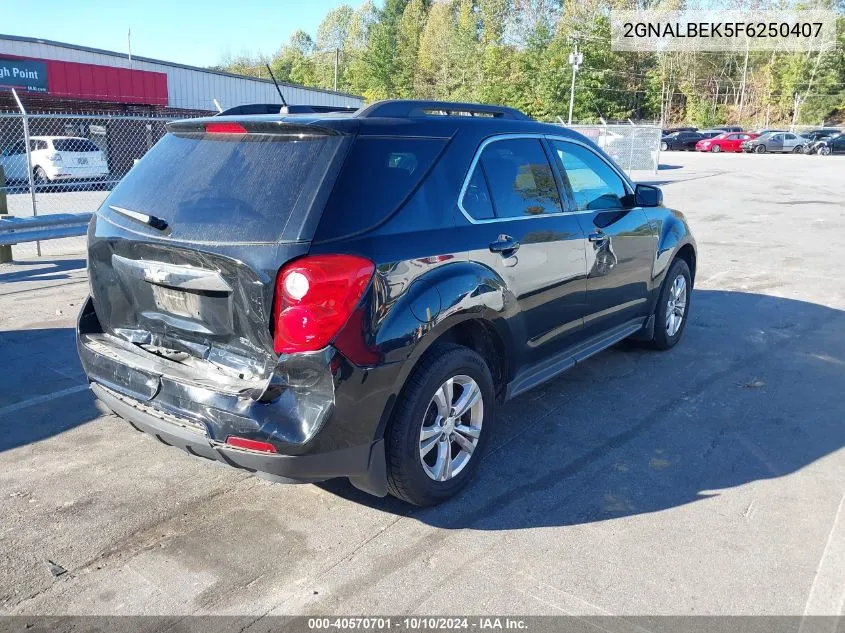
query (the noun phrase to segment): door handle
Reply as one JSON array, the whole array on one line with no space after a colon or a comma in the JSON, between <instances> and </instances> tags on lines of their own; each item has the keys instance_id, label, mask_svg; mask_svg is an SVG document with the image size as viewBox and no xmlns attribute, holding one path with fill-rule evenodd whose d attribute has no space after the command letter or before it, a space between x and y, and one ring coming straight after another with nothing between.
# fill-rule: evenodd
<instances>
[{"instance_id":1,"label":"door handle","mask_svg":"<svg viewBox=\"0 0 845 633\"><path fill-rule=\"evenodd\" d=\"M489 248L491 252L498 253L505 257L510 257L519 249L520 243L512 237L507 235L501 234L494 242L490 243Z\"/></svg>"},{"instance_id":2,"label":"door handle","mask_svg":"<svg viewBox=\"0 0 845 633\"><path fill-rule=\"evenodd\" d=\"M608 236L603 232L599 230L588 235L588 240L593 243L602 244L608 240Z\"/></svg>"}]
</instances>

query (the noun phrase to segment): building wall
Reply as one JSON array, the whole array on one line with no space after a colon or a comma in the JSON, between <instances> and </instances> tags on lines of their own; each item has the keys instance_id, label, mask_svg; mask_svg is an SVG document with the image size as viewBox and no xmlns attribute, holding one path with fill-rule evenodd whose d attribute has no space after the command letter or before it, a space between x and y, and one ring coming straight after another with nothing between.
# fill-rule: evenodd
<instances>
[{"instance_id":1,"label":"building wall","mask_svg":"<svg viewBox=\"0 0 845 633\"><path fill-rule=\"evenodd\" d=\"M0 54L25 58L55 60L164 73L167 78L168 107L183 110L215 111L214 98L225 108L251 103L275 103L280 100L272 81L239 76L133 56L131 67L127 55L47 41L0 35ZM359 107L364 103L361 97L331 91L317 90L282 83L281 88L287 102L293 104Z\"/></svg>"}]
</instances>

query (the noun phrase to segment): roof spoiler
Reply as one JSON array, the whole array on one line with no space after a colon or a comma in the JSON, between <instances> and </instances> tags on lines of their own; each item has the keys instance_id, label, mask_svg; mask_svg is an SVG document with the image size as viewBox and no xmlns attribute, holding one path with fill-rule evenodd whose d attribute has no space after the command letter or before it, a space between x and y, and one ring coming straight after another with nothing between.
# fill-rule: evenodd
<instances>
[{"instance_id":1,"label":"roof spoiler","mask_svg":"<svg viewBox=\"0 0 845 633\"><path fill-rule=\"evenodd\" d=\"M358 111L357 117L368 118L378 117L395 118L419 118L433 116L450 116L454 115L465 116L477 116L518 120L530 120L528 116L519 110L509 107L492 105L420 100L384 100L372 104Z\"/></svg>"},{"instance_id":2,"label":"roof spoiler","mask_svg":"<svg viewBox=\"0 0 845 633\"><path fill-rule=\"evenodd\" d=\"M293 105L281 106L278 104L248 104L236 106L222 111L214 116L243 115L282 114L293 114L322 113L343 112L350 113L354 112L358 109L354 107L336 106L314 105Z\"/></svg>"}]
</instances>

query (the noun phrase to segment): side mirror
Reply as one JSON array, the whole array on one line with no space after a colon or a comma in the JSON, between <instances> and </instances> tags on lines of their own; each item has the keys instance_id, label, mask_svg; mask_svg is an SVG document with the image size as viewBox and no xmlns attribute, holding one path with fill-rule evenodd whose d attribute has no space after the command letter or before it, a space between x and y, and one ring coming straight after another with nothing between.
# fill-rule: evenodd
<instances>
[{"instance_id":1,"label":"side mirror","mask_svg":"<svg viewBox=\"0 0 845 633\"><path fill-rule=\"evenodd\" d=\"M662 191L659 187L643 184L636 184L635 189L635 200L637 206L646 207L655 207L663 205L663 196Z\"/></svg>"}]
</instances>

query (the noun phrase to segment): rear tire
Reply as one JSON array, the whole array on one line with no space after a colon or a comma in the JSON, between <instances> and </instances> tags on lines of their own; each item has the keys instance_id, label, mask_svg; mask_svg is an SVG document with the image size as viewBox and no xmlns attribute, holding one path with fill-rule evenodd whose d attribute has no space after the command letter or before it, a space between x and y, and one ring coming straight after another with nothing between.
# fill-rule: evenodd
<instances>
[{"instance_id":1,"label":"rear tire","mask_svg":"<svg viewBox=\"0 0 845 633\"><path fill-rule=\"evenodd\" d=\"M394 411L386 440L388 490L394 496L417 506L432 506L447 500L465 487L478 467L490 436L495 415L495 395L493 379L488 365L480 355L466 347L449 344L436 346L427 352L413 372ZM463 395L475 403L461 412Z\"/></svg>"},{"instance_id":2,"label":"rear tire","mask_svg":"<svg viewBox=\"0 0 845 633\"><path fill-rule=\"evenodd\" d=\"M667 350L675 346L682 337L688 318L692 287L690 271L686 262L682 259L676 259L671 266L664 280L654 314L654 334L650 344L654 349ZM670 320L670 311L672 316Z\"/></svg>"}]
</instances>

